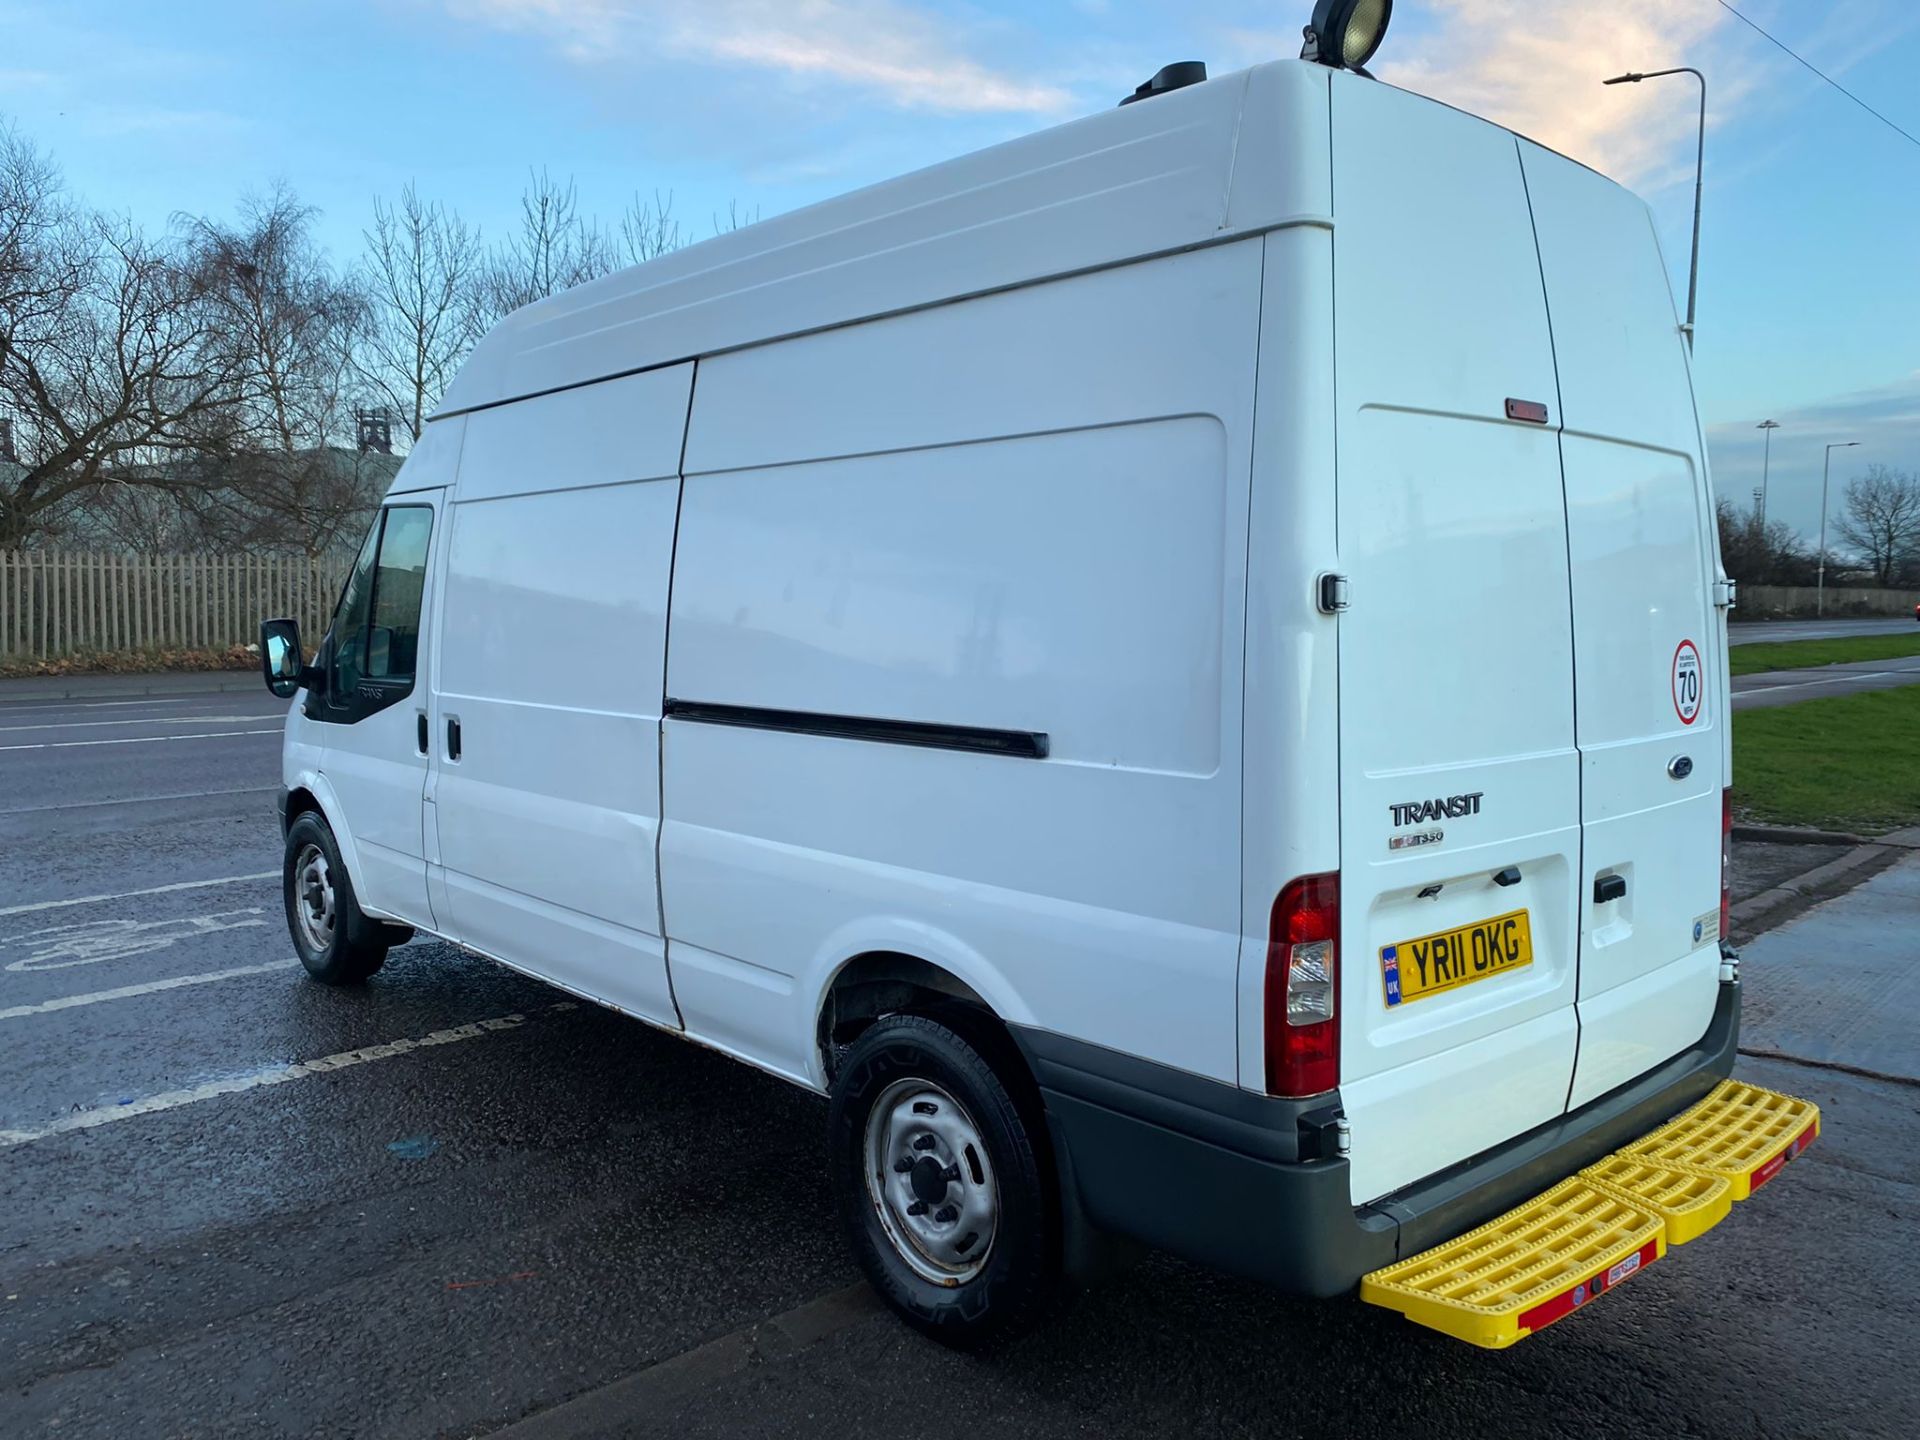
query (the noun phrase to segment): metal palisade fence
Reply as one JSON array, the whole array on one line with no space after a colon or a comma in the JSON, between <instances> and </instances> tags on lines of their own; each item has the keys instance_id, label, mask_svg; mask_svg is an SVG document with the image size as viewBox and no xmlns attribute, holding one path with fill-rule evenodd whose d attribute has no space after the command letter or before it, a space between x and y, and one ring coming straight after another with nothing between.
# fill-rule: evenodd
<instances>
[{"instance_id":1,"label":"metal palisade fence","mask_svg":"<svg viewBox=\"0 0 1920 1440\"><path fill-rule=\"evenodd\" d=\"M0 551L0 660L55 659L76 654L221 649L257 641L259 620L282 615L298 618L303 634L318 639L351 566L351 557L304 558L299 556L174 554L149 556L52 550Z\"/></svg>"}]
</instances>

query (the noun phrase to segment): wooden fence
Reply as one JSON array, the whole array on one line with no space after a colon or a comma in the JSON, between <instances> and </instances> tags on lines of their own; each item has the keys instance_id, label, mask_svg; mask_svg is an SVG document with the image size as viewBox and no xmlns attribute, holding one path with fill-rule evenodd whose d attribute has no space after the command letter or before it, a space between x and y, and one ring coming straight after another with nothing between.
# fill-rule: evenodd
<instances>
[{"instance_id":1,"label":"wooden fence","mask_svg":"<svg viewBox=\"0 0 1920 1440\"><path fill-rule=\"evenodd\" d=\"M1920 591L1837 586L1830 579L1824 594L1823 610L1827 617L1884 616L1912 617L1920 600ZM1732 619L1759 619L1771 615L1812 616L1823 606L1815 586L1794 587L1739 584L1738 588L1737 606Z\"/></svg>"},{"instance_id":2,"label":"wooden fence","mask_svg":"<svg viewBox=\"0 0 1920 1440\"><path fill-rule=\"evenodd\" d=\"M259 620L276 616L296 616L308 641L319 639L352 562L344 557L313 561L285 555L147 555L37 551L0 551L0 659L43 659L90 652L137 652L170 649L219 649L257 641Z\"/></svg>"}]
</instances>

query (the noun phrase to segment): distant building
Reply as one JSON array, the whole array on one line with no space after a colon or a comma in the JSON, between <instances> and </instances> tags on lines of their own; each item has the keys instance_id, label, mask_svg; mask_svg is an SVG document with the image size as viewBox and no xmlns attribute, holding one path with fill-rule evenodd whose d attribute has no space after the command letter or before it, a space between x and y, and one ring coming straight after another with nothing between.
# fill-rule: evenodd
<instances>
[{"instance_id":1,"label":"distant building","mask_svg":"<svg viewBox=\"0 0 1920 1440\"><path fill-rule=\"evenodd\" d=\"M47 543L93 550L255 551L265 553L353 553L404 459L387 449L322 446L286 453L256 451L230 456L187 456L153 465L125 467L61 513Z\"/></svg>"}]
</instances>

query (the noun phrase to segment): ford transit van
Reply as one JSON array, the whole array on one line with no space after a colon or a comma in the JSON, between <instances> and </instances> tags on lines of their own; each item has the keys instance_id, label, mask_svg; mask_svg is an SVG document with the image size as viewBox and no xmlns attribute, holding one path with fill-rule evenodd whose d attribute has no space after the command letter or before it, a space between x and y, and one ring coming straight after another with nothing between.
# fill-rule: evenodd
<instances>
[{"instance_id":1,"label":"ford transit van","mask_svg":"<svg viewBox=\"0 0 1920 1440\"><path fill-rule=\"evenodd\" d=\"M851 1244L877 1289L914 1324L964 1342L1027 1324L1060 1276L1086 1273L1116 1235L1320 1297L1357 1290L1423 1319L1402 1266L1487 1224L1509 1226L1502 1269L1435 1294L1497 1317L1465 1338L1506 1344L1665 1253L1682 1211L1806 1142L1814 1120L1734 1164L1700 1150L1702 1116L1778 1101L1729 1089L1740 998L1727 929L1728 608L1688 352L1646 206L1606 178L1481 119L1351 73L1286 61L1185 86L683 249L516 311L480 342L392 485L311 666L287 621L265 627L268 679L295 702L285 736L286 906L295 947L321 981L365 981L409 932L427 932L830 1097L830 1164ZM1663 1169L1644 1145L1690 1125Z\"/></svg>"}]
</instances>

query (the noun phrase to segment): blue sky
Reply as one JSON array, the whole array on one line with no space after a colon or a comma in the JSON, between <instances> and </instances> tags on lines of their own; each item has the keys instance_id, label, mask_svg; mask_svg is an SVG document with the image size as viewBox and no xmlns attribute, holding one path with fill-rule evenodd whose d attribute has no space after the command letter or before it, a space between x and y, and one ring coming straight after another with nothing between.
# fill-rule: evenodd
<instances>
[{"instance_id":1,"label":"blue sky","mask_svg":"<svg viewBox=\"0 0 1920 1440\"><path fill-rule=\"evenodd\" d=\"M635 192L672 191L677 215L701 235L730 201L771 214L1108 105L1169 59L1205 58L1215 73L1296 50L1310 0L424 0L38 0L0 0L0 112L53 154L87 200L161 226L175 211L230 214L240 193L282 179L322 212L321 233L338 258L355 253L375 195L392 196L409 179L495 236L507 229L530 166L576 176L584 202L612 221ZM1655 209L1678 295L1684 297L1696 92L1685 78L1602 89L1605 74L1690 62L1712 79L1696 377L1719 489L1744 501L1760 476L1760 418L1776 418L1769 512L1808 531L1817 527L1820 447L1854 437L1862 446L1836 454L1835 484L1872 461L1920 470L1920 150L1887 131L1708 0L1402 0L1376 68L1384 77L1511 125L1634 186ZM1745 12L1919 135L1920 8L1905 0L1743 0Z\"/></svg>"}]
</instances>

